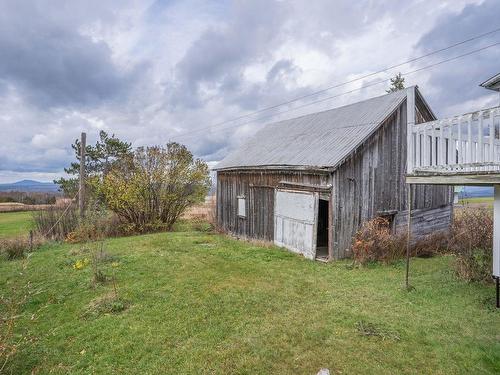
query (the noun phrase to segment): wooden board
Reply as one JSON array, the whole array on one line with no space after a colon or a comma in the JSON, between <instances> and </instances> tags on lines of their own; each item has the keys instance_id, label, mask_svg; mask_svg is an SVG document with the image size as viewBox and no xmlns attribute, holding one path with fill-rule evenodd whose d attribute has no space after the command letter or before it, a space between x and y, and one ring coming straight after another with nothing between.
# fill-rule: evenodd
<instances>
[{"instance_id":1,"label":"wooden board","mask_svg":"<svg viewBox=\"0 0 500 375\"><path fill-rule=\"evenodd\" d=\"M315 259L316 253L316 238L317 230L318 202L319 194L314 192L296 191L276 189L275 196L274 223L274 243L278 246L284 247L292 251L300 254L309 259Z\"/></svg>"}]
</instances>

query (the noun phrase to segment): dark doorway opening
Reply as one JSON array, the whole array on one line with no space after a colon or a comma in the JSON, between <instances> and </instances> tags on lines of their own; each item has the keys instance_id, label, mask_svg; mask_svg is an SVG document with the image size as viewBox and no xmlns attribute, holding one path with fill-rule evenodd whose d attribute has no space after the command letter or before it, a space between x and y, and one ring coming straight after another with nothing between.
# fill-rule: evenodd
<instances>
[{"instance_id":1,"label":"dark doorway opening","mask_svg":"<svg viewBox=\"0 0 500 375\"><path fill-rule=\"evenodd\" d=\"M316 255L316 259L321 259L328 260L328 244L329 204L328 200L319 199L318 215L317 232Z\"/></svg>"}]
</instances>

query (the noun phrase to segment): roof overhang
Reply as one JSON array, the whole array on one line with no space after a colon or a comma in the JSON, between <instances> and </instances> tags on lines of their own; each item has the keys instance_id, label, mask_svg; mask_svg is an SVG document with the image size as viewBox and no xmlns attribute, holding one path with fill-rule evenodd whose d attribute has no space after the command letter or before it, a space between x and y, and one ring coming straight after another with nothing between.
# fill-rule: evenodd
<instances>
[{"instance_id":1,"label":"roof overhang","mask_svg":"<svg viewBox=\"0 0 500 375\"><path fill-rule=\"evenodd\" d=\"M500 93L500 73L498 73L498 74L490 78L484 82L480 84L480 86L494 91L499 91Z\"/></svg>"},{"instance_id":2,"label":"roof overhang","mask_svg":"<svg viewBox=\"0 0 500 375\"><path fill-rule=\"evenodd\" d=\"M214 168L213 170L217 172L225 172L236 171L240 172L245 171L249 172L254 171L260 171L264 170L273 171L280 170L299 171L303 172L324 173L330 173L335 169L331 167L321 166L295 165L256 165L254 166L239 166L223 168Z\"/></svg>"}]
</instances>

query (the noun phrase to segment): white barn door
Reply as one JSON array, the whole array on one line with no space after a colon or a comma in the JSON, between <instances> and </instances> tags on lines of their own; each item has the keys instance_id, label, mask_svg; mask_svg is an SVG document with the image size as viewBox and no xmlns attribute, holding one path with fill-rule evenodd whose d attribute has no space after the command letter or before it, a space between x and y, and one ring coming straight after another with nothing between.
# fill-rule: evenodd
<instances>
[{"instance_id":1,"label":"white barn door","mask_svg":"<svg viewBox=\"0 0 500 375\"><path fill-rule=\"evenodd\" d=\"M274 216L274 243L279 246L284 247L294 252L302 254L305 258L315 259L316 255L317 219L318 215L318 203L319 197L318 193L311 192L295 191L276 189L275 193Z\"/></svg>"}]
</instances>

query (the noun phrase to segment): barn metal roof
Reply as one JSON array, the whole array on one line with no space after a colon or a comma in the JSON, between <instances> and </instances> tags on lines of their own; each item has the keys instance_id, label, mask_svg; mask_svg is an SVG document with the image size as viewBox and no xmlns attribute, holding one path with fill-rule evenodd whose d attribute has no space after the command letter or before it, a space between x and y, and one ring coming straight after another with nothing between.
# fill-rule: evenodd
<instances>
[{"instance_id":1,"label":"barn metal roof","mask_svg":"<svg viewBox=\"0 0 500 375\"><path fill-rule=\"evenodd\" d=\"M251 139L225 158L216 166L215 170L261 167L294 168L334 168L358 146L370 136L374 131L406 98L408 89L399 91L326 111L310 114L296 118L269 124L255 134Z\"/></svg>"}]
</instances>

